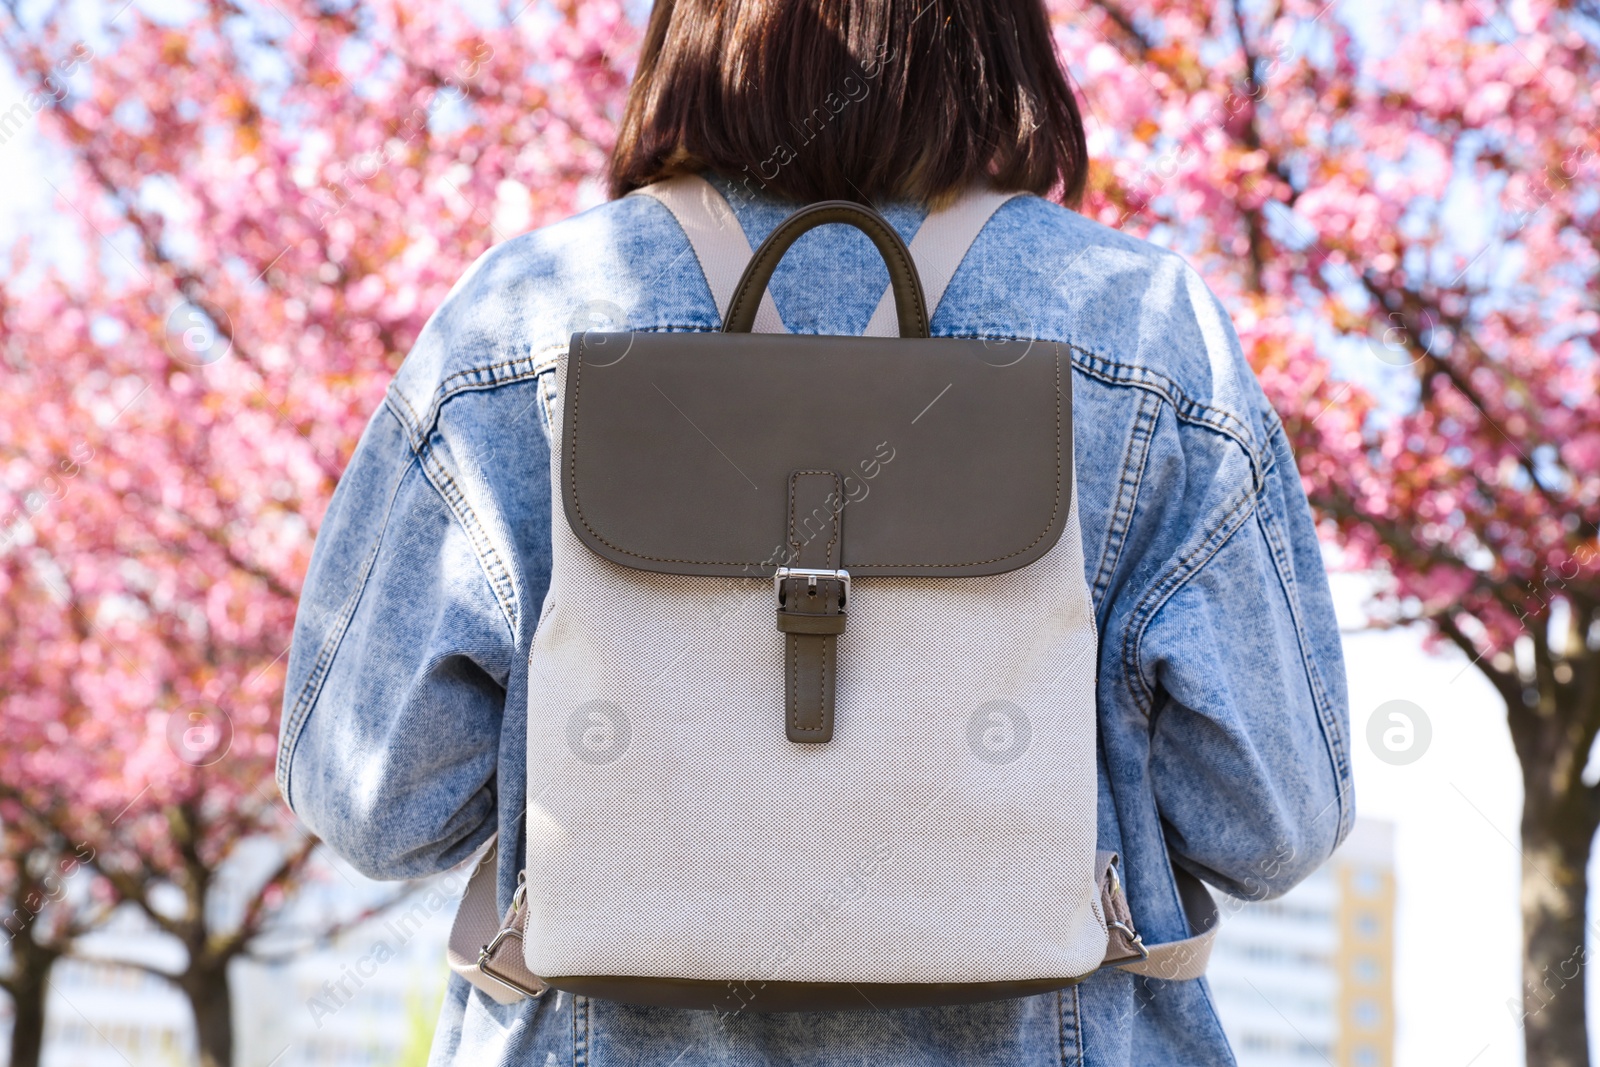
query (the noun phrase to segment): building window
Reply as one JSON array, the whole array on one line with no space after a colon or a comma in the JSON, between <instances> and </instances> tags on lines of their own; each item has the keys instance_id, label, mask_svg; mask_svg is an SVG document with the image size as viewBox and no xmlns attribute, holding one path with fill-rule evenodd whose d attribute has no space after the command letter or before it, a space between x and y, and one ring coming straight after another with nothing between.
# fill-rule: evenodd
<instances>
[{"instance_id":1,"label":"building window","mask_svg":"<svg viewBox=\"0 0 1600 1067\"><path fill-rule=\"evenodd\" d=\"M1381 1019L1380 1009L1376 1002L1368 999L1363 999L1355 1002L1353 1009L1353 1018L1357 1027L1363 1029L1374 1029L1378 1027Z\"/></svg>"},{"instance_id":2,"label":"building window","mask_svg":"<svg viewBox=\"0 0 1600 1067\"><path fill-rule=\"evenodd\" d=\"M1379 982L1381 975L1381 970L1379 962L1374 956L1362 955L1355 959L1353 965L1353 974L1358 982L1370 984Z\"/></svg>"},{"instance_id":3,"label":"building window","mask_svg":"<svg viewBox=\"0 0 1600 1067\"><path fill-rule=\"evenodd\" d=\"M1352 882L1356 893L1364 897L1375 897L1381 892L1382 884L1380 876L1376 870L1362 868L1355 871L1352 878Z\"/></svg>"},{"instance_id":4,"label":"building window","mask_svg":"<svg viewBox=\"0 0 1600 1067\"><path fill-rule=\"evenodd\" d=\"M1356 1049L1353 1056L1353 1067L1379 1067L1380 1063L1378 1052L1370 1046L1361 1046Z\"/></svg>"},{"instance_id":5,"label":"building window","mask_svg":"<svg viewBox=\"0 0 1600 1067\"><path fill-rule=\"evenodd\" d=\"M1374 913L1364 911L1357 914L1355 921L1356 932L1361 938L1376 938L1379 934L1381 927L1380 921Z\"/></svg>"}]
</instances>

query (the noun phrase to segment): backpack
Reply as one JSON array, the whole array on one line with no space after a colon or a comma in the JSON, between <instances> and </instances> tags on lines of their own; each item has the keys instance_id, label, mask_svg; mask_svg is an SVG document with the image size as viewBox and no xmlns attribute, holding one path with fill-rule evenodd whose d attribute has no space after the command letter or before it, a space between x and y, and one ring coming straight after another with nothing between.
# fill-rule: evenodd
<instances>
[{"instance_id":1,"label":"backpack","mask_svg":"<svg viewBox=\"0 0 1600 1067\"><path fill-rule=\"evenodd\" d=\"M451 967L503 1004L552 989L633 1004L730 1012L904 1008L974 1002L1057 991L1108 965L1169 980L1202 974L1218 920L1214 901L1194 877L1175 871L1193 937L1144 946L1120 888L1117 856L1096 849L1096 625L1086 581L1074 490L1070 349L1056 342L929 336L929 317L974 238L1009 194L974 190L926 219L909 247L878 212L846 200L809 204L784 220L753 255L727 201L704 179L683 176L636 191L662 201L684 228L725 322L720 332L579 332L558 367L559 440L551 450L553 572L529 660L526 863L507 913L496 911L492 842L465 893L450 944ZM863 337L787 334L766 289L778 261L800 235L823 223L852 224L874 241L892 280Z\"/></svg>"}]
</instances>

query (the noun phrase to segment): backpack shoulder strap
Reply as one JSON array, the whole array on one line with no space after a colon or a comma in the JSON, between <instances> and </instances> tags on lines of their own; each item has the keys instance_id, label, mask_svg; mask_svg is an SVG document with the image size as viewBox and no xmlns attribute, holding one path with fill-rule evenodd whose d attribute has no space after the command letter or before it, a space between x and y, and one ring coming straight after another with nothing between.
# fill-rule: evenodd
<instances>
[{"instance_id":1,"label":"backpack shoulder strap","mask_svg":"<svg viewBox=\"0 0 1600 1067\"><path fill-rule=\"evenodd\" d=\"M1122 969L1140 975L1167 980L1185 980L1201 977L1205 972L1220 923L1220 912L1214 898L1198 878L1175 866L1174 871L1182 905L1191 934L1187 938L1145 946L1146 957L1117 965Z\"/></svg>"},{"instance_id":2,"label":"backpack shoulder strap","mask_svg":"<svg viewBox=\"0 0 1600 1067\"><path fill-rule=\"evenodd\" d=\"M656 199L666 207L682 228L694 252L720 315L726 315L739 279L753 253L748 240L731 207L715 187L698 175L681 175L637 189L627 195L643 195ZM755 332L788 333L769 292L763 292L754 324Z\"/></svg>"},{"instance_id":3,"label":"backpack shoulder strap","mask_svg":"<svg viewBox=\"0 0 1600 1067\"><path fill-rule=\"evenodd\" d=\"M524 890L521 881L511 906L502 918L496 906L498 845L497 835L492 838L474 867L451 929L446 954L450 969L500 1004L511 1004L526 998L541 996L547 987L527 969L522 950L522 927L527 919L522 907Z\"/></svg>"},{"instance_id":4,"label":"backpack shoulder strap","mask_svg":"<svg viewBox=\"0 0 1600 1067\"><path fill-rule=\"evenodd\" d=\"M992 216L1003 204L1022 194L975 187L962 194L954 203L927 216L908 245L923 284L930 321L946 289L974 241ZM866 336L898 336L896 312L891 289L882 297L865 331Z\"/></svg>"}]
</instances>

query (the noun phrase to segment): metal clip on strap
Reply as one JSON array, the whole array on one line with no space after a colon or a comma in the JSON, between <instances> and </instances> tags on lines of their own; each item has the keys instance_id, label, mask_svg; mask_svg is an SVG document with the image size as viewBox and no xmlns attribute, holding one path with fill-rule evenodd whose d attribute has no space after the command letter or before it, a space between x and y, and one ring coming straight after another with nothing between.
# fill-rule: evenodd
<instances>
[{"instance_id":1,"label":"metal clip on strap","mask_svg":"<svg viewBox=\"0 0 1600 1067\"><path fill-rule=\"evenodd\" d=\"M1107 949L1102 966L1114 967L1147 977L1169 980L1186 980L1201 976L1205 971L1221 916L1214 900L1197 878L1180 868L1172 868L1190 935L1177 940L1147 945L1136 929L1118 872L1118 857L1112 852L1099 852L1096 857L1101 905L1107 922Z\"/></svg>"},{"instance_id":2,"label":"metal clip on strap","mask_svg":"<svg viewBox=\"0 0 1600 1067\"><path fill-rule=\"evenodd\" d=\"M502 918L496 906L497 839L491 839L468 883L448 940L447 957L450 969L500 1004L511 1004L527 997L539 997L548 987L527 969L522 949L522 931L527 917L525 876L521 876L510 906Z\"/></svg>"},{"instance_id":3,"label":"metal clip on strap","mask_svg":"<svg viewBox=\"0 0 1600 1067\"><path fill-rule=\"evenodd\" d=\"M527 972L522 956L523 926L522 910L526 899L526 872L522 871L510 906L500 928L489 942L480 948L477 960L477 968L480 973L501 986L523 996L538 997L548 988ZM511 939L516 942L515 946L506 945Z\"/></svg>"}]
</instances>

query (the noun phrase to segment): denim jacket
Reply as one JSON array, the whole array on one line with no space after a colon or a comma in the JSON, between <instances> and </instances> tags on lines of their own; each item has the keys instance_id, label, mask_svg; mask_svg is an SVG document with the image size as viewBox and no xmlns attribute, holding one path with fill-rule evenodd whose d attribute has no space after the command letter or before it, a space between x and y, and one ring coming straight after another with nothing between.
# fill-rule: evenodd
<instances>
[{"instance_id":1,"label":"denim jacket","mask_svg":"<svg viewBox=\"0 0 1600 1067\"><path fill-rule=\"evenodd\" d=\"M1285 433L1249 369L1225 310L1184 259L1033 196L1004 204L975 242L931 317L933 335L1049 339L1070 346L1078 496L1085 569L1098 623L1098 846L1121 853L1128 901L1146 942L1187 935L1170 865L1179 864L1232 898L1267 899L1288 890L1328 857L1353 821L1348 718L1341 651L1318 541ZM628 196L495 246L474 264L429 321L365 431L320 529L293 636L277 770L279 788L299 817L352 865L378 879L423 877L459 864L498 830L500 907L508 906L522 855L528 657L551 569L550 441L557 414L554 360L577 329L717 330L721 319L683 231L659 202ZM728 1065L1221 1065L1234 1063L1204 980L1169 982L1107 969L1060 993L962 1007L888 1012L740 1015L639 1008L558 993L502 1007L452 976L432 1054L435 1065ZM828 225L803 236L778 267L769 288L787 327L795 333L861 334L888 284L888 271L867 238L850 228ZM718 180L754 248L796 206ZM909 242L924 215L920 206L895 202L878 206Z\"/></svg>"}]
</instances>

